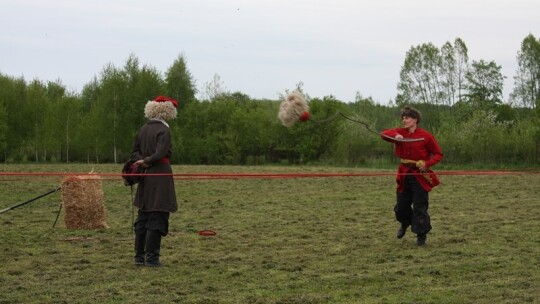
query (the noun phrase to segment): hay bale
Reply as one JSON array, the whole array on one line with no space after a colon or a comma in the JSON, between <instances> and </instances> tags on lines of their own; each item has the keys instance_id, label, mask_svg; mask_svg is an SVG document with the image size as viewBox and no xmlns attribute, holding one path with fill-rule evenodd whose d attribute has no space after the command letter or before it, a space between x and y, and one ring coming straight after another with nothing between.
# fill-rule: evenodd
<instances>
[{"instance_id":1,"label":"hay bale","mask_svg":"<svg viewBox=\"0 0 540 304\"><path fill-rule=\"evenodd\" d=\"M86 176L74 176L66 177L62 182L62 201L65 212L64 220L66 228L71 229L93 229L108 228L106 221L106 210L104 204L104 195L102 189L102 182L101 177L94 175L88 175Z\"/></svg>"}]
</instances>

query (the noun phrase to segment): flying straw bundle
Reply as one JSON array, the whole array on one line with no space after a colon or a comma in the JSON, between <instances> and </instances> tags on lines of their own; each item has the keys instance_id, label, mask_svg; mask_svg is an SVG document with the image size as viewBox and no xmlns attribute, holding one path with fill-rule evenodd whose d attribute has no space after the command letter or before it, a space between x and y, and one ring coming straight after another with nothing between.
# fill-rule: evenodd
<instances>
[{"instance_id":1,"label":"flying straw bundle","mask_svg":"<svg viewBox=\"0 0 540 304\"><path fill-rule=\"evenodd\" d=\"M65 211L64 221L67 229L93 229L108 228L106 221L106 210L104 206L104 195L102 189L102 181L99 176L88 175L86 176L76 176L66 177L62 182L62 201Z\"/></svg>"},{"instance_id":2,"label":"flying straw bundle","mask_svg":"<svg viewBox=\"0 0 540 304\"><path fill-rule=\"evenodd\" d=\"M309 119L309 107L302 94L296 91L288 94L286 98L281 102L280 107L278 114L278 118L285 127L289 127L293 125L298 121L305 121Z\"/></svg>"}]
</instances>

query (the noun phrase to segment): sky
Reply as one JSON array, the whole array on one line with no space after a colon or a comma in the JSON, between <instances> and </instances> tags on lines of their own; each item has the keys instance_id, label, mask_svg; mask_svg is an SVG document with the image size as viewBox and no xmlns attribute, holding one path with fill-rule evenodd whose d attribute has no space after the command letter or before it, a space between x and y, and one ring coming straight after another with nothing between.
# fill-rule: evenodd
<instances>
[{"instance_id":1,"label":"sky","mask_svg":"<svg viewBox=\"0 0 540 304\"><path fill-rule=\"evenodd\" d=\"M253 98L277 99L288 90L294 90L299 83L303 83L303 90L311 97L335 96L339 101L352 102L357 94L372 98L376 103L387 104L396 98L400 71L408 50L423 43L432 43L438 47L459 37L466 43L470 61L492 61L501 66L505 79L503 95L506 100L514 85L514 78L517 68L517 55L523 39L530 34L540 38L540 0L408 0L404 1L374 0L151 0L94 0L90 1L68 0L43 1L33 0L0 0L0 73L15 77L23 77L28 81L36 79L46 82L60 80L71 92L79 92L110 63L121 68L131 54L135 55L141 64L153 67L164 74L179 56L183 55L199 91L217 75L227 91L239 91Z\"/></svg>"}]
</instances>

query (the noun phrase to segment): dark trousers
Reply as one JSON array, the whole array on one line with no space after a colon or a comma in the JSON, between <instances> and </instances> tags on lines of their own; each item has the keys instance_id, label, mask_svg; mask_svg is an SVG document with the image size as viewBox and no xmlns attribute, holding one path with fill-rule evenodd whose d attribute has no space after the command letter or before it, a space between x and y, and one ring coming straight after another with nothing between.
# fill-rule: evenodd
<instances>
[{"instance_id":1,"label":"dark trousers","mask_svg":"<svg viewBox=\"0 0 540 304\"><path fill-rule=\"evenodd\" d=\"M166 236L168 234L169 222L169 212L162 212L158 211L146 212L139 210L137 218L134 224L134 229L136 234L140 234L144 233L149 230L158 231L162 236Z\"/></svg>"},{"instance_id":2,"label":"dark trousers","mask_svg":"<svg viewBox=\"0 0 540 304\"><path fill-rule=\"evenodd\" d=\"M405 179L405 187L403 192L397 192L397 202L394 208L396 218L403 226L411 226L412 233L421 234L427 234L432 228L430 222L430 217L428 213L429 201L429 197L428 192L424 190L417 180L415 176L409 174Z\"/></svg>"},{"instance_id":3,"label":"dark trousers","mask_svg":"<svg viewBox=\"0 0 540 304\"><path fill-rule=\"evenodd\" d=\"M138 212L138 216L134 224L135 238L135 265L160 266L161 264L159 260L161 243L161 237L168 234L169 218L169 212L144 212L140 210Z\"/></svg>"}]
</instances>

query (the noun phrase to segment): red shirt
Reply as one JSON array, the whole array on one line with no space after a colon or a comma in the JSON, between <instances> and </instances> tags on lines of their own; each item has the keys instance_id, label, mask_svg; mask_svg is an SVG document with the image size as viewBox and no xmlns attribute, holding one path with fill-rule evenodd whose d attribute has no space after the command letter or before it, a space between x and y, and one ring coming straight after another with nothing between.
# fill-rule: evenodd
<instances>
[{"instance_id":1,"label":"red shirt","mask_svg":"<svg viewBox=\"0 0 540 304\"><path fill-rule=\"evenodd\" d=\"M382 139L392 143L395 145L395 155L402 159L415 160L413 161L424 160L425 162L425 166L429 168L442 160L443 154L441 149L433 135L424 129L418 128L412 133L408 133L408 129L402 128L397 128L393 129L384 130L382 134L393 138L400 133L405 138L413 138L411 139L423 138L423 141L409 142L400 142L384 137ZM400 164L396 180L398 184L398 191L402 192L404 189L404 180L407 173L419 173L418 168ZM428 173L432 181L430 184L421 174L415 174L416 178L425 190L429 192L434 187L440 183L433 171L429 170Z\"/></svg>"}]
</instances>

